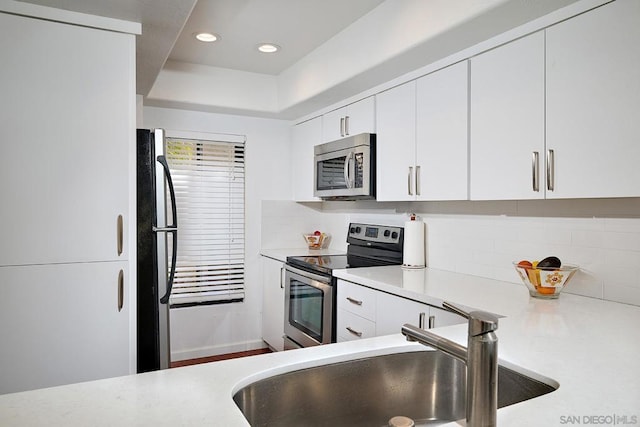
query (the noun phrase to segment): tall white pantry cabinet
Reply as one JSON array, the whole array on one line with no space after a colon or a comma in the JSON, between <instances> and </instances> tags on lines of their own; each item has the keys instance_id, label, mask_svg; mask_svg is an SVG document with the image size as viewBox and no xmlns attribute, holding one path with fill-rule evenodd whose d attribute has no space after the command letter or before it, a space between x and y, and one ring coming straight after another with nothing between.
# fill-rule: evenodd
<instances>
[{"instance_id":1,"label":"tall white pantry cabinet","mask_svg":"<svg viewBox=\"0 0 640 427\"><path fill-rule=\"evenodd\" d=\"M127 374L135 371L135 273L132 269L135 264L135 193L131 191L135 182L135 37L134 33L93 28L18 15L0 11L0 97L0 214L2 229L0 244L0 394ZM135 30L140 24L123 22Z\"/></svg>"}]
</instances>

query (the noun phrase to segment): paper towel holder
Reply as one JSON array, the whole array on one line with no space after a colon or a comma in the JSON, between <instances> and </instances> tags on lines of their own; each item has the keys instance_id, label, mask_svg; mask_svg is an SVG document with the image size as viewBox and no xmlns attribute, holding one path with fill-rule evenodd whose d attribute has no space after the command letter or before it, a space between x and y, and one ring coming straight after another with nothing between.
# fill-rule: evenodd
<instances>
[{"instance_id":1,"label":"paper towel holder","mask_svg":"<svg viewBox=\"0 0 640 427\"><path fill-rule=\"evenodd\" d=\"M406 222L404 227L405 231L403 253L403 262L402 267L406 269L421 269L426 267L426 256L425 223L421 220L417 220L416 214L412 213L410 216L410 220Z\"/></svg>"}]
</instances>

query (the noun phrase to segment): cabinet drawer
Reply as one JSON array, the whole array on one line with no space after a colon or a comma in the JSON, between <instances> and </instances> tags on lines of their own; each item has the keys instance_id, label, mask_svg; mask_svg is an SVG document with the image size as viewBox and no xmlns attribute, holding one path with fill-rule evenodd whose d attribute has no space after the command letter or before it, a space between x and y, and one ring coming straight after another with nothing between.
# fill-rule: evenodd
<instances>
[{"instance_id":1,"label":"cabinet drawer","mask_svg":"<svg viewBox=\"0 0 640 427\"><path fill-rule=\"evenodd\" d=\"M336 330L338 343L339 342L362 339L376 336L376 325L374 321L363 318L349 311L338 309L337 316L337 328Z\"/></svg>"},{"instance_id":2,"label":"cabinet drawer","mask_svg":"<svg viewBox=\"0 0 640 427\"><path fill-rule=\"evenodd\" d=\"M376 292L372 289L340 280L337 285L337 308L344 310L375 322L376 310Z\"/></svg>"},{"instance_id":3,"label":"cabinet drawer","mask_svg":"<svg viewBox=\"0 0 640 427\"><path fill-rule=\"evenodd\" d=\"M398 296L387 294L381 292L378 296L377 303L376 330L377 336L400 333L402 327L406 322L415 326L420 326L421 315L424 316L425 329L430 315L430 307L426 304L403 298Z\"/></svg>"}]
</instances>

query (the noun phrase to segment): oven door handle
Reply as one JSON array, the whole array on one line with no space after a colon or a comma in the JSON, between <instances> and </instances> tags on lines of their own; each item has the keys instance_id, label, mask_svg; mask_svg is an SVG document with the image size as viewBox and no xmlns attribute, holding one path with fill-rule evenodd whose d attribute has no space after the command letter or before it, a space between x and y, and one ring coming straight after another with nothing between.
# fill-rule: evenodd
<instances>
[{"instance_id":1,"label":"oven door handle","mask_svg":"<svg viewBox=\"0 0 640 427\"><path fill-rule=\"evenodd\" d=\"M330 284L330 277L320 275L303 270L297 268L287 264L285 270L300 276L303 276L322 283L326 284Z\"/></svg>"}]
</instances>

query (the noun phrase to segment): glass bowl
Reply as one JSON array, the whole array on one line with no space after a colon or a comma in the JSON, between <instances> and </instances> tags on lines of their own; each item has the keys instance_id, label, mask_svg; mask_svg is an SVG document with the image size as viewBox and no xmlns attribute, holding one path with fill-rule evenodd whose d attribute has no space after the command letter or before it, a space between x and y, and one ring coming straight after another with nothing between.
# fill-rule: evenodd
<instances>
[{"instance_id":1,"label":"glass bowl","mask_svg":"<svg viewBox=\"0 0 640 427\"><path fill-rule=\"evenodd\" d=\"M518 262L513 262L514 267L523 282L528 289L532 297L548 299L554 299L558 298L563 289L579 268L577 265L565 264L558 268L545 267L539 268L520 266Z\"/></svg>"},{"instance_id":2,"label":"glass bowl","mask_svg":"<svg viewBox=\"0 0 640 427\"><path fill-rule=\"evenodd\" d=\"M328 235L325 233L318 234L310 233L304 233L303 236L307 244L309 249L321 249L324 247L325 243L328 239Z\"/></svg>"}]
</instances>

